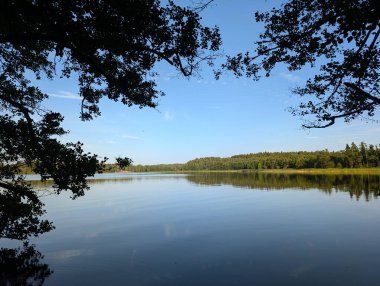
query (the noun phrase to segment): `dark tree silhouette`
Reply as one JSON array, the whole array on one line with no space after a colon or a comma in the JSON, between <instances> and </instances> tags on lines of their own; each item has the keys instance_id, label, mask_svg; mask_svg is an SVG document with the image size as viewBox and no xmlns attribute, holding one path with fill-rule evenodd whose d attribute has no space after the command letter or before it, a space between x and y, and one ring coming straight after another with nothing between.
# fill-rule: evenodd
<instances>
[{"instance_id":1,"label":"dark tree silhouette","mask_svg":"<svg viewBox=\"0 0 380 286\"><path fill-rule=\"evenodd\" d=\"M116 159L116 163L118 166L118 167L122 169L131 165L133 161L129 158L125 157L126 158L117 157Z\"/></svg>"},{"instance_id":2,"label":"dark tree silhouette","mask_svg":"<svg viewBox=\"0 0 380 286\"><path fill-rule=\"evenodd\" d=\"M265 31L261 34L254 53L239 54L229 58L222 68L231 70L238 76L245 74L258 80L263 70L265 76L269 76L273 68L280 63L285 63L290 71L298 70L306 65L319 66L320 73L309 79L304 87L295 88L294 92L305 98L303 103L297 108L290 109L293 114L302 116L305 128L322 128L330 126L338 119L342 117L346 122L361 116L369 118L375 114L375 110L380 104L379 67L380 4L378 0L312 0L308 1L288 0L279 8L274 8L269 12L262 13L255 12L256 21L265 23Z\"/></svg>"},{"instance_id":3,"label":"dark tree silhouette","mask_svg":"<svg viewBox=\"0 0 380 286\"><path fill-rule=\"evenodd\" d=\"M26 183L20 171L21 166L28 166L44 180L53 179L55 192L71 190L74 198L83 195L88 186L85 178L102 170L104 161L100 161L96 156L84 152L81 143L61 143L58 137L66 133L60 125L63 120L61 114L43 109L43 100L49 96L33 84L43 77L50 79L74 76L78 78L79 94L82 99L80 114L81 120L89 120L101 114L98 106L99 100L104 97L117 101L127 106L156 107L155 99L164 93L156 89L154 67L157 62L162 61L174 67L185 77L192 75L202 61L211 62L221 43L218 29L201 26L198 10L176 6L172 0L162 6L159 0L97 0L92 1L72 0L8 0L2 2L0 12L0 225L1 237L25 239L28 235L37 235L52 228L51 223L38 219L44 211L37 192Z\"/></svg>"}]
</instances>

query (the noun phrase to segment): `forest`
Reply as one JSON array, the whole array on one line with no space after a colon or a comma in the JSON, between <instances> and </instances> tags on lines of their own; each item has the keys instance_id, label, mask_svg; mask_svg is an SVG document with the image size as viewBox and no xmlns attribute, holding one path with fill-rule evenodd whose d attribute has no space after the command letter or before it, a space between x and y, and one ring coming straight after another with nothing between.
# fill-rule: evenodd
<instances>
[{"instance_id":1,"label":"forest","mask_svg":"<svg viewBox=\"0 0 380 286\"><path fill-rule=\"evenodd\" d=\"M197 158L182 164L135 165L128 166L122 170L133 172L148 172L171 171L188 171L211 170L254 170L277 169L304 169L317 168L321 169L330 168L367 168L380 167L380 145L367 144L362 142L358 145L354 143L346 144L344 150L336 151L323 150L317 151L278 152L264 152L236 155L224 158L220 157L211 157ZM114 165L108 165L105 171L116 171L117 167Z\"/></svg>"}]
</instances>

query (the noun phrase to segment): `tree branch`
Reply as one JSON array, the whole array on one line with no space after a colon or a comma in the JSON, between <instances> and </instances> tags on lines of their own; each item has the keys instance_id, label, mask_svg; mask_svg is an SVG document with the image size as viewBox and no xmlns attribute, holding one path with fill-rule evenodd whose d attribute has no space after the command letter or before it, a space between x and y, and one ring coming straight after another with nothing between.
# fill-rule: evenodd
<instances>
[{"instance_id":1,"label":"tree branch","mask_svg":"<svg viewBox=\"0 0 380 286\"><path fill-rule=\"evenodd\" d=\"M324 121L330 121L330 122L324 125L319 125L315 124L309 125L304 125L303 123L302 127L309 129L314 128L325 128L330 126L334 124L336 119L346 117L351 115L358 114L358 113L366 110L374 104L372 103L370 103L360 108L353 110L349 112L345 112L345 113L332 116L328 116L330 117Z\"/></svg>"},{"instance_id":2,"label":"tree branch","mask_svg":"<svg viewBox=\"0 0 380 286\"><path fill-rule=\"evenodd\" d=\"M42 154L42 151L36 134L33 125L34 121L31 118L29 114L31 111L21 104L0 93L0 99L6 102L20 111L24 116L27 122L28 129L32 137L32 140L35 145L36 149Z\"/></svg>"},{"instance_id":3,"label":"tree branch","mask_svg":"<svg viewBox=\"0 0 380 286\"><path fill-rule=\"evenodd\" d=\"M346 82L343 84L350 88L354 90L357 94L361 96L371 100L377 105L379 105L380 103L380 98L373 96L370 94L366 92L353 83Z\"/></svg>"},{"instance_id":4,"label":"tree branch","mask_svg":"<svg viewBox=\"0 0 380 286\"><path fill-rule=\"evenodd\" d=\"M60 37L55 34L54 35L43 33L29 33L27 34L6 34L0 35L0 43L22 43L26 41L45 41L52 42L56 43L73 51L77 53L81 53L84 57L85 54L89 60L90 59L89 55L80 52L80 48L75 47L72 43L72 37ZM157 56L171 65L175 67L178 67L184 76L189 76L191 75L183 66L180 58L178 54L175 50L166 51L175 54L178 61L178 64L177 64L162 52L145 46L139 45L133 45L129 44L131 50L132 49L149 52ZM94 67L109 79L111 77L105 75L104 70L100 65L93 60L89 61L94 65ZM104 44L104 41L100 39L87 39L96 46L98 42Z\"/></svg>"},{"instance_id":5,"label":"tree branch","mask_svg":"<svg viewBox=\"0 0 380 286\"><path fill-rule=\"evenodd\" d=\"M195 11L200 12L207 8L207 6L209 6L213 1L214 3L214 0L210 0L205 3L203 3L201 2L197 4L200 5L192 9Z\"/></svg>"},{"instance_id":6,"label":"tree branch","mask_svg":"<svg viewBox=\"0 0 380 286\"><path fill-rule=\"evenodd\" d=\"M33 193L28 190L26 190L21 186L19 186L7 183L0 181L0 187L4 189L6 189L10 191L15 192L19 194L23 197L26 197L36 204L40 202L37 196Z\"/></svg>"}]
</instances>

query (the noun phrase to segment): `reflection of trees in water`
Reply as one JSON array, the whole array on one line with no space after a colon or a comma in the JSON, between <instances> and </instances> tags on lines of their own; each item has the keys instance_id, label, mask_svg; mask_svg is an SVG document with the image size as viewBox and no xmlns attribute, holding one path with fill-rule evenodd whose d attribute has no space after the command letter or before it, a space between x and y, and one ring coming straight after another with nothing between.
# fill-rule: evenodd
<instances>
[{"instance_id":1,"label":"reflection of trees in water","mask_svg":"<svg viewBox=\"0 0 380 286\"><path fill-rule=\"evenodd\" d=\"M88 179L89 185L106 184L113 184L128 183L151 180L152 181L165 179L176 180L180 180L187 176L186 174L158 174L153 173L135 174L131 173L131 175L127 177L114 177L106 178L108 177L102 178L92 178ZM27 182L34 188L39 190L39 196L45 195L49 195L49 189L52 185L52 181L47 180L42 182L38 180L35 180Z\"/></svg>"},{"instance_id":2,"label":"reflection of trees in water","mask_svg":"<svg viewBox=\"0 0 380 286\"><path fill-rule=\"evenodd\" d=\"M0 239L4 238L24 241L23 247L13 249L5 248L0 248L0 285L18 285L22 286L27 285L42 285L44 281L52 272L47 264L41 262L43 258L42 254L36 250L34 246L27 243L30 236L37 236L53 229L52 224L41 216L45 215L44 205L39 197L47 194L43 191L39 192L32 189L30 185L26 183L16 185L7 184L14 187L0 189Z\"/></svg>"},{"instance_id":3,"label":"reflection of trees in water","mask_svg":"<svg viewBox=\"0 0 380 286\"><path fill-rule=\"evenodd\" d=\"M170 179L171 180L181 180L184 178L193 183L204 185L231 185L245 188L258 189L275 190L295 188L300 189L318 189L323 192L327 193L340 192L346 192L353 198L359 199L362 197L368 201L373 198L377 198L380 194L380 176L376 175L323 175L301 174L259 173L217 173L212 172L208 173L200 173L185 175L187 176L165 174L161 176L157 174L153 176L141 175L119 178L111 178L93 179L89 180L89 185L104 184L112 184L129 183L138 181ZM41 189L45 189L45 193L40 192L40 196L50 193L46 189L50 186L49 182L32 181L33 188Z\"/></svg>"},{"instance_id":4,"label":"reflection of trees in water","mask_svg":"<svg viewBox=\"0 0 380 286\"><path fill-rule=\"evenodd\" d=\"M101 184L116 184L155 180L181 180L185 178L192 183L204 185L229 185L253 189L277 190L284 189L316 189L329 194L335 192L346 192L353 198L359 199L363 198L368 201L380 195L380 176L370 175L321 175L299 174L237 173L201 173L184 176L172 175L134 176L119 178L107 178L89 180L90 185ZM49 191L51 187L51 182L32 181L31 185L36 191L36 197L31 197L27 200L12 193L0 193L0 238L8 238L25 240L30 236L36 236L51 229L51 225L47 221L41 220L41 216L44 212L39 198L54 193ZM23 248L11 249L0 248L0 285L42 285L45 279L50 276L52 272L47 264L42 264L43 255L25 242Z\"/></svg>"},{"instance_id":5,"label":"reflection of trees in water","mask_svg":"<svg viewBox=\"0 0 380 286\"><path fill-rule=\"evenodd\" d=\"M30 236L35 236L50 231L53 227L51 223L42 217L45 212L44 205L40 200L38 196L46 194L43 192L40 193L31 189L29 184L17 185L17 191L10 189L0 189L0 239L5 238L25 241L23 247L13 249L3 248L0 249L0 285L18 285L22 286L27 285L42 285L46 277L50 276L51 272L48 265L41 262L43 258L42 254L26 242Z\"/></svg>"},{"instance_id":6,"label":"reflection of trees in water","mask_svg":"<svg viewBox=\"0 0 380 286\"><path fill-rule=\"evenodd\" d=\"M32 285L43 285L45 279L51 275L52 273L48 265L41 262L43 258L42 254L36 250L34 246L24 242L24 246L14 249L0 248L0 285L7 285L27 286Z\"/></svg>"},{"instance_id":7,"label":"reflection of trees in water","mask_svg":"<svg viewBox=\"0 0 380 286\"><path fill-rule=\"evenodd\" d=\"M0 190L0 238L7 238L11 239L24 240L31 236L37 236L40 234L50 231L53 227L49 221L41 218L45 211L43 208L44 204L39 200L37 192L31 192L26 196L20 192L15 192L8 190Z\"/></svg>"},{"instance_id":8,"label":"reflection of trees in water","mask_svg":"<svg viewBox=\"0 0 380 286\"><path fill-rule=\"evenodd\" d=\"M327 193L338 192L347 192L353 198L359 200L362 196L367 201L373 198L377 198L380 194L380 176L370 175L323 175L289 174L249 173L251 174L237 173L203 173L186 177L190 182L203 185L229 185L247 188L258 189L274 190L294 188L303 189L318 189L323 192Z\"/></svg>"}]
</instances>

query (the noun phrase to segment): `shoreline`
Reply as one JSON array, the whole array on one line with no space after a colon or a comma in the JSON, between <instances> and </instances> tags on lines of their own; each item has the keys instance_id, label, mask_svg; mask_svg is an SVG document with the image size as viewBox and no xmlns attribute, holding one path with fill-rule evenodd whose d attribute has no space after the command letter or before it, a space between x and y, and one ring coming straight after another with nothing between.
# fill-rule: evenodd
<instances>
[{"instance_id":1,"label":"shoreline","mask_svg":"<svg viewBox=\"0 0 380 286\"><path fill-rule=\"evenodd\" d=\"M328 168L324 169L320 168L300 169L251 169L229 170L188 170L166 171L154 171L140 172L126 171L109 172L97 173L100 174L118 174L151 173L176 174L186 174L209 173L231 173L250 174L255 173L278 174L294 174L317 175L380 175L380 167L376 167L372 168ZM38 174L32 173L26 173L22 175L36 175Z\"/></svg>"},{"instance_id":2,"label":"shoreline","mask_svg":"<svg viewBox=\"0 0 380 286\"><path fill-rule=\"evenodd\" d=\"M164 173L171 174L169 173L177 174L181 173L186 174L209 173L241 173L245 174L256 173L279 174L298 174L321 175L380 175L380 170L379 166L374 168L328 168L324 169L320 168L300 169L259 169L261 170L253 169L229 170L189 170L167 171L159 171L137 172L140 173ZM134 173L133 171L129 173Z\"/></svg>"}]
</instances>

